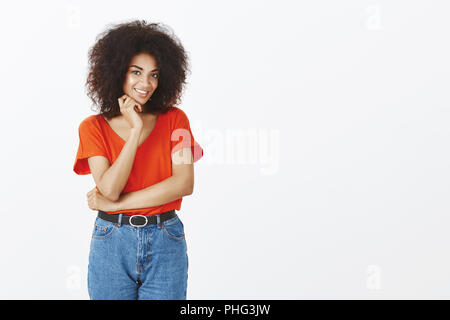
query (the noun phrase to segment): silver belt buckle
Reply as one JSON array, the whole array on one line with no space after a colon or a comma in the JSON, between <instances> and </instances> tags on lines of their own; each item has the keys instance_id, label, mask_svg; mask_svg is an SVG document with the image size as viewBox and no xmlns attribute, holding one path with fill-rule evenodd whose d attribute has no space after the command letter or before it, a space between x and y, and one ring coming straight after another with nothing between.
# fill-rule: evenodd
<instances>
[{"instance_id":1,"label":"silver belt buckle","mask_svg":"<svg viewBox=\"0 0 450 320\"><path fill-rule=\"evenodd\" d=\"M148 220L146 216L142 215L132 215L131 217L130 215L129 221L130 225L134 227L143 227L147 225L148 224ZM145 224L141 225L136 225L132 223L132 219L135 217L141 217L145 218Z\"/></svg>"}]
</instances>

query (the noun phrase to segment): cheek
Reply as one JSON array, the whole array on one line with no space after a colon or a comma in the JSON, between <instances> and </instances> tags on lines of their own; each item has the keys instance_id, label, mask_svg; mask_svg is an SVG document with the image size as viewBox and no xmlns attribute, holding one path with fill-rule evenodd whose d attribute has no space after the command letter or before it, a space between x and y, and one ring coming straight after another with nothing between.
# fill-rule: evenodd
<instances>
[{"instance_id":1,"label":"cheek","mask_svg":"<svg viewBox=\"0 0 450 320\"><path fill-rule=\"evenodd\" d=\"M129 76L127 76L124 82L124 86L123 87L124 91L127 90L132 90L136 81L135 80L133 77Z\"/></svg>"},{"instance_id":2,"label":"cheek","mask_svg":"<svg viewBox=\"0 0 450 320\"><path fill-rule=\"evenodd\" d=\"M133 83L137 81L139 77L140 76L135 75L131 73L128 73L126 77L126 80L124 80L128 83Z\"/></svg>"}]
</instances>

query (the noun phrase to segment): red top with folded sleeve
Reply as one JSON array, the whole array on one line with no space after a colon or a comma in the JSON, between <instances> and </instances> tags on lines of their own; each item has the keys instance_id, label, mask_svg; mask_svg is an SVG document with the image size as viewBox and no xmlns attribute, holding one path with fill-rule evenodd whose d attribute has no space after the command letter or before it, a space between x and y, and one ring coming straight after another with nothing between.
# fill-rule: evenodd
<instances>
[{"instance_id":1,"label":"red top with folded sleeve","mask_svg":"<svg viewBox=\"0 0 450 320\"><path fill-rule=\"evenodd\" d=\"M168 112L159 114L154 128L147 138L137 149L133 165L127 182L122 193L126 193L146 188L172 176L172 165L171 154L185 147L191 147L194 162L198 161L203 155L203 149L194 139L187 116L182 110L176 107L171 107ZM91 174L88 158L94 156L105 156L112 165L119 155L125 142L110 126L101 114L88 116L79 124L79 145L73 169L79 175ZM182 197L171 202L161 205L147 208L122 210L106 213L122 213L130 215L138 214L143 215L150 215L162 213L173 209L180 210Z\"/></svg>"}]
</instances>

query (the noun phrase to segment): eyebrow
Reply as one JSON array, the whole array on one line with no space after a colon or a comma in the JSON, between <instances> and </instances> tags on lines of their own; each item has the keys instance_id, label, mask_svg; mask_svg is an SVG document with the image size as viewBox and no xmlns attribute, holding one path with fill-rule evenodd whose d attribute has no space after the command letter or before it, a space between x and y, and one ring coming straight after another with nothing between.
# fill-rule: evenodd
<instances>
[{"instance_id":1,"label":"eyebrow","mask_svg":"<svg viewBox=\"0 0 450 320\"><path fill-rule=\"evenodd\" d=\"M135 67L141 70L142 70L144 69L140 67L135 65L130 65L130 67ZM159 71L159 68L155 69L150 72Z\"/></svg>"}]
</instances>

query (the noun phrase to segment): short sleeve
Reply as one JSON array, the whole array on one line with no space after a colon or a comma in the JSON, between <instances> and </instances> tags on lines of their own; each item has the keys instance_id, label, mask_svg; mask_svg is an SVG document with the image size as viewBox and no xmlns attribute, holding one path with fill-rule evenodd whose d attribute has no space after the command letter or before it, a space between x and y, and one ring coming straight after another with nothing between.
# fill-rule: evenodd
<instances>
[{"instance_id":1,"label":"short sleeve","mask_svg":"<svg viewBox=\"0 0 450 320\"><path fill-rule=\"evenodd\" d=\"M198 161L203 155L203 149L195 140L192 132L190 126L189 120L184 111L178 108L175 113L171 134L171 154L175 153L181 149L186 147L190 147L193 155L193 162Z\"/></svg>"},{"instance_id":2,"label":"short sleeve","mask_svg":"<svg viewBox=\"0 0 450 320\"><path fill-rule=\"evenodd\" d=\"M95 122L92 118L87 118L80 123L78 131L79 133L79 144L73 169L74 172L80 175L85 175L91 173L90 168L88 162L88 158L94 156L103 156L107 157L107 153L105 149L105 144L103 136L100 128Z\"/></svg>"}]
</instances>

